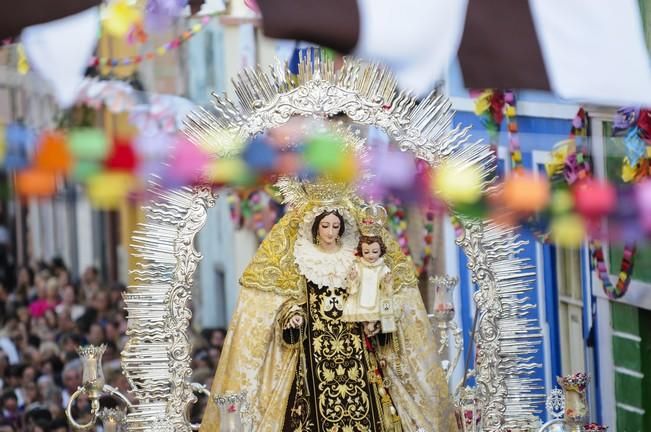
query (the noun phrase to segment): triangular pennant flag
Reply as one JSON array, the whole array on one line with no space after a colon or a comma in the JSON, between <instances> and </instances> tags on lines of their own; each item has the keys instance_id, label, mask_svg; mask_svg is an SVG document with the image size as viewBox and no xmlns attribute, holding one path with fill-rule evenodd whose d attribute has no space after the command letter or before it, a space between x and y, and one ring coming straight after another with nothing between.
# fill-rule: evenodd
<instances>
[{"instance_id":1,"label":"triangular pennant flag","mask_svg":"<svg viewBox=\"0 0 651 432\"><path fill-rule=\"evenodd\" d=\"M26 53L33 68L40 75L52 86L56 99L60 106L65 108L74 104L90 58L96 45L99 25L99 9L95 7L68 17L47 23L29 27L24 30L21 37Z\"/></svg>"}]
</instances>

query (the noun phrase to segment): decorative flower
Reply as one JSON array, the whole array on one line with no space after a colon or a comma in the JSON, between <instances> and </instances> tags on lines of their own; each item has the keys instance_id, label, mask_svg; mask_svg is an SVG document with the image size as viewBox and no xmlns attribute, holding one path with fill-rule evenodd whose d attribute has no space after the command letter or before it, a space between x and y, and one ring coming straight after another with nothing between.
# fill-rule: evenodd
<instances>
[{"instance_id":1,"label":"decorative flower","mask_svg":"<svg viewBox=\"0 0 651 432\"><path fill-rule=\"evenodd\" d=\"M481 187L482 181L481 174L477 168L473 166L458 166L448 163L443 163L438 169L434 178L434 186L435 190L443 200L452 205L461 204L473 204L480 200L482 192Z\"/></svg>"},{"instance_id":2,"label":"decorative flower","mask_svg":"<svg viewBox=\"0 0 651 432\"><path fill-rule=\"evenodd\" d=\"M575 199L575 207L578 213L590 220L594 220L604 216L610 212L614 207L617 199L615 187L611 184L606 182L592 179L587 179L574 186L572 191Z\"/></svg>"},{"instance_id":3,"label":"decorative flower","mask_svg":"<svg viewBox=\"0 0 651 432\"><path fill-rule=\"evenodd\" d=\"M142 19L141 11L132 3L127 0L114 0L104 10L103 24L106 31L112 36L121 37L125 36L131 29L135 25Z\"/></svg>"},{"instance_id":4,"label":"decorative flower","mask_svg":"<svg viewBox=\"0 0 651 432\"><path fill-rule=\"evenodd\" d=\"M568 155L564 163L563 172L565 180L569 186L577 181L579 177L579 168L576 156L576 153L571 153L573 154Z\"/></svg>"},{"instance_id":5,"label":"decorative flower","mask_svg":"<svg viewBox=\"0 0 651 432\"><path fill-rule=\"evenodd\" d=\"M545 207L549 200L550 192L548 183L545 179L534 176L531 172L522 171L510 175L504 180L503 189L503 201L506 206L515 211L527 213L532 213L540 211Z\"/></svg>"},{"instance_id":6,"label":"decorative flower","mask_svg":"<svg viewBox=\"0 0 651 432\"><path fill-rule=\"evenodd\" d=\"M651 145L651 110L643 109L639 113L637 127L639 130L639 134L641 139L645 140L647 145Z\"/></svg>"},{"instance_id":7,"label":"decorative flower","mask_svg":"<svg viewBox=\"0 0 651 432\"><path fill-rule=\"evenodd\" d=\"M641 158L646 154L646 146L645 142L641 139L640 134L640 129L636 126L629 128L624 140L626 155L631 165L636 165Z\"/></svg>"},{"instance_id":8,"label":"decorative flower","mask_svg":"<svg viewBox=\"0 0 651 432\"><path fill-rule=\"evenodd\" d=\"M244 3L248 8L257 13L260 13L260 10L256 0L244 0Z\"/></svg>"},{"instance_id":9,"label":"decorative flower","mask_svg":"<svg viewBox=\"0 0 651 432\"><path fill-rule=\"evenodd\" d=\"M490 103L491 113L494 121L498 126L502 123L504 116L504 110L505 102L504 93L500 91L494 91L491 98Z\"/></svg>"},{"instance_id":10,"label":"decorative flower","mask_svg":"<svg viewBox=\"0 0 651 432\"><path fill-rule=\"evenodd\" d=\"M134 44L138 43L142 44L146 43L148 39L148 35L144 28L141 22L135 24L129 32L127 38L128 44Z\"/></svg>"},{"instance_id":11,"label":"decorative flower","mask_svg":"<svg viewBox=\"0 0 651 432\"><path fill-rule=\"evenodd\" d=\"M586 373L582 372L578 372L571 375L567 375L562 377L558 377L558 382L564 390L573 390L581 392L585 390L590 379Z\"/></svg>"},{"instance_id":12,"label":"decorative flower","mask_svg":"<svg viewBox=\"0 0 651 432\"><path fill-rule=\"evenodd\" d=\"M586 432L606 432L608 428L609 427L605 426L595 423L590 423L585 425L584 424L583 431Z\"/></svg>"},{"instance_id":13,"label":"decorative flower","mask_svg":"<svg viewBox=\"0 0 651 432\"><path fill-rule=\"evenodd\" d=\"M175 18L181 15L182 11L186 6L189 0L148 0L145 9L146 14L145 17L146 28L151 31L160 31L170 26Z\"/></svg>"},{"instance_id":14,"label":"decorative flower","mask_svg":"<svg viewBox=\"0 0 651 432\"><path fill-rule=\"evenodd\" d=\"M636 123L639 113L639 108L631 107L623 107L618 110L614 118L614 133L628 129Z\"/></svg>"}]
</instances>

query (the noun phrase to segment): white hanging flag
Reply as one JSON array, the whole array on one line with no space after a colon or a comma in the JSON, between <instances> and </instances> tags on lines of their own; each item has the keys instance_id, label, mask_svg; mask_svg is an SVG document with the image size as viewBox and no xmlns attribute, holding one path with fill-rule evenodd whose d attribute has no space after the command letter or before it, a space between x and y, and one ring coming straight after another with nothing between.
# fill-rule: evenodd
<instances>
[{"instance_id":1,"label":"white hanging flag","mask_svg":"<svg viewBox=\"0 0 651 432\"><path fill-rule=\"evenodd\" d=\"M608 105L638 105L651 106L651 65L648 51L644 38L643 25L637 0L530 0L531 10L552 90L562 98Z\"/></svg>"},{"instance_id":2,"label":"white hanging flag","mask_svg":"<svg viewBox=\"0 0 651 432\"><path fill-rule=\"evenodd\" d=\"M87 67L97 43L100 19L99 14L99 8L95 7L85 11L54 21L25 28L21 34L21 38L27 56L33 69L47 81L53 89L56 100L61 107L66 108L74 104Z\"/></svg>"}]
</instances>

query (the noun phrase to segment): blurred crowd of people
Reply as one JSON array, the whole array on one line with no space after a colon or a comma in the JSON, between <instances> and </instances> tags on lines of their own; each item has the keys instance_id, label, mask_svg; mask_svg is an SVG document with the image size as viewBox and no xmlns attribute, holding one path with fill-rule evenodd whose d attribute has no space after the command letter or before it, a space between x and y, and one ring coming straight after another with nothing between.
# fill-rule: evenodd
<instances>
[{"instance_id":1,"label":"blurred crowd of people","mask_svg":"<svg viewBox=\"0 0 651 432\"><path fill-rule=\"evenodd\" d=\"M120 368L120 353L126 342L127 320L122 297L126 285L117 282L109 283L102 281L97 267L89 267L78 277L72 275L62 260L56 259L49 263L40 263L33 267L23 267L18 270L11 285L0 280L0 432L26 431L37 432L66 432L70 430L64 412L71 396L82 383L82 365L77 352L78 346L106 344L103 364L106 382L129 397L129 385ZM193 336L195 348L192 367L195 372L194 381L209 385L221 352L225 333L224 329L207 329ZM72 407L72 413L80 424L90 419L90 402L83 394ZM101 400L101 406L109 408L117 406L117 402L107 396ZM193 417L200 417L205 400L195 406Z\"/></svg>"}]
</instances>

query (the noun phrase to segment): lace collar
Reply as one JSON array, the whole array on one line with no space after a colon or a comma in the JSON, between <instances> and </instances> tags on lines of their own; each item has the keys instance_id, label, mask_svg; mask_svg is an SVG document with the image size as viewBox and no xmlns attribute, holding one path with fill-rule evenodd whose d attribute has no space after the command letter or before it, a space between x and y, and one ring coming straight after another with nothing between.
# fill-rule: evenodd
<instances>
[{"instance_id":1,"label":"lace collar","mask_svg":"<svg viewBox=\"0 0 651 432\"><path fill-rule=\"evenodd\" d=\"M304 238L298 238L294 250L296 264L298 265L299 273L306 277L310 281L321 287L325 286L330 287L341 287L345 286L345 280L355 259L355 249L349 246L343 245L338 251L330 253L324 252L311 242Z\"/></svg>"},{"instance_id":2,"label":"lace collar","mask_svg":"<svg viewBox=\"0 0 651 432\"><path fill-rule=\"evenodd\" d=\"M294 257L299 273L320 287L344 287L346 278L355 260L355 252L358 240L357 227L354 219L345 209L338 209L344 218L345 231L341 241L341 247L338 251L329 253L321 251L311 240L311 227L317 215L325 209L319 208L311 211L306 214L302 222L294 248Z\"/></svg>"},{"instance_id":3,"label":"lace collar","mask_svg":"<svg viewBox=\"0 0 651 432\"><path fill-rule=\"evenodd\" d=\"M373 268L380 267L384 265L384 258L380 256L374 263L370 263L360 258L359 261L360 265L367 268Z\"/></svg>"}]
</instances>

